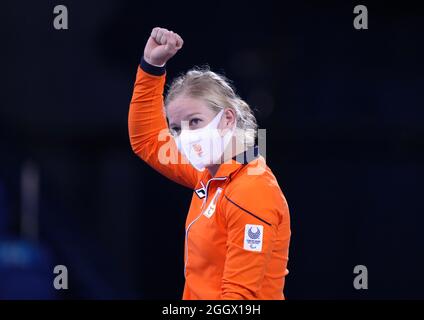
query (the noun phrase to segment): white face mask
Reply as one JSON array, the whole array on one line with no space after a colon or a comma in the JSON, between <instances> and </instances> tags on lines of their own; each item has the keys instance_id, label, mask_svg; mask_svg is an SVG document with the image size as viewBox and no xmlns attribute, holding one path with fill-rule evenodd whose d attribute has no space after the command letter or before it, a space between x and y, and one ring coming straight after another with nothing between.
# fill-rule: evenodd
<instances>
[{"instance_id":1,"label":"white face mask","mask_svg":"<svg viewBox=\"0 0 424 320\"><path fill-rule=\"evenodd\" d=\"M212 164L219 164L221 161L221 157L229 143L233 134L235 126L232 130L227 131L224 136L220 135L217 129L219 123L224 112L222 109L206 126L199 129L191 130L187 129L182 129L180 135L175 140L179 151L184 154L189 161L197 170L202 171L208 166Z\"/></svg>"}]
</instances>

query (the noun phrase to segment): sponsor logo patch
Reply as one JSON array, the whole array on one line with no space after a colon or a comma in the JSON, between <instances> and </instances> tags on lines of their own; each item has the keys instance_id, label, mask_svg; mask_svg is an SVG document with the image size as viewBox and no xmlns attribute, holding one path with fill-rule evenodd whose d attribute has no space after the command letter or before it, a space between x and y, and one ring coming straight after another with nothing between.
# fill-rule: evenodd
<instances>
[{"instance_id":1,"label":"sponsor logo patch","mask_svg":"<svg viewBox=\"0 0 424 320\"><path fill-rule=\"evenodd\" d=\"M262 248L263 238L263 227L262 225L258 225L246 224L245 228L244 241L244 249L250 251L252 251L261 252Z\"/></svg>"},{"instance_id":2,"label":"sponsor logo patch","mask_svg":"<svg viewBox=\"0 0 424 320\"><path fill-rule=\"evenodd\" d=\"M212 218L211 217L214 213L216 209L217 200L223 189L218 187L216 192L210 203L207 208L204 212L203 214L208 218Z\"/></svg>"}]
</instances>

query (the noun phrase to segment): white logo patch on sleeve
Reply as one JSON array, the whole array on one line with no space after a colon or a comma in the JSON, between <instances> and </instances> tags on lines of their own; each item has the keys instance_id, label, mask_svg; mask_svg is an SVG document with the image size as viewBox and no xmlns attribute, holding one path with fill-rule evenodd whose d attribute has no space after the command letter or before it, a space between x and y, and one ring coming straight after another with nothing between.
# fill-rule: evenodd
<instances>
[{"instance_id":1,"label":"white logo patch on sleeve","mask_svg":"<svg viewBox=\"0 0 424 320\"><path fill-rule=\"evenodd\" d=\"M263 227L262 225L258 225L246 224L245 228L244 241L244 249L250 251L254 251L259 252L262 250L263 236Z\"/></svg>"}]
</instances>

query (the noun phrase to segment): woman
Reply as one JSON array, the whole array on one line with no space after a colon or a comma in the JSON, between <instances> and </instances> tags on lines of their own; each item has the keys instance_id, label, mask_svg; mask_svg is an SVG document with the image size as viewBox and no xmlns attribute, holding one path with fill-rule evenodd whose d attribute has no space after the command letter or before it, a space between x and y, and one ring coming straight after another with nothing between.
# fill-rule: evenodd
<instances>
[{"instance_id":1,"label":"woman","mask_svg":"<svg viewBox=\"0 0 424 320\"><path fill-rule=\"evenodd\" d=\"M183 299L284 299L283 288L286 275L290 235L290 222L288 206L275 178L253 144L257 127L255 118L247 104L237 96L225 78L207 69L193 69L173 81L163 103L163 93L165 81L165 64L183 46L183 41L177 33L161 28L154 28L148 40L137 73L129 114L129 134L133 151L156 170L172 180L194 190L186 222L184 275L185 281ZM163 109L165 104L166 118Z\"/></svg>"}]
</instances>

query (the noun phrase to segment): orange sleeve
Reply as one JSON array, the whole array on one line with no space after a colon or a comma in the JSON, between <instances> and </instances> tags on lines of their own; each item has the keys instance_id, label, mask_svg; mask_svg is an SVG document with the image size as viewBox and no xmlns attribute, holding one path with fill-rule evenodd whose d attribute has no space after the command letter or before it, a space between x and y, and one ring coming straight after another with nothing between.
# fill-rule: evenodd
<instances>
[{"instance_id":1,"label":"orange sleeve","mask_svg":"<svg viewBox=\"0 0 424 320\"><path fill-rule=\"evenodd\" d=\"M139 66L137 72L134 88L129 110L128 122L129 136L132 149L139 157L160 173L172 180L180 184L193 189L197 183L199 174L197 170L188 163L178 150L174 139L169 131L163 105L163 93L165 81L165 74L161 75L154 75L146 72Z\"/></svg>"},{"instance_id":2,"label":"orange sleeve","mask_svg":"<svg viewBox=\"0 0 424 320\"><path fill-rule=\"evenodd\" d=\"M271 270L270 261L271 255L278 239L278 227L282 217L283 203L279 200L280 196L278 191L270 188L260 182L255 182L255 187L250 184L224 195L224 206L228 237L226 258L221 286L222 290L221 296L222 300L244 300L259 299L257 294L261 289L265 273L281 274L281 270ZM248 236L250 228L252 239ZM251 239L257 242L252 243Z\"/></svg>"}]
</instances>

